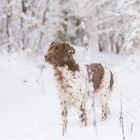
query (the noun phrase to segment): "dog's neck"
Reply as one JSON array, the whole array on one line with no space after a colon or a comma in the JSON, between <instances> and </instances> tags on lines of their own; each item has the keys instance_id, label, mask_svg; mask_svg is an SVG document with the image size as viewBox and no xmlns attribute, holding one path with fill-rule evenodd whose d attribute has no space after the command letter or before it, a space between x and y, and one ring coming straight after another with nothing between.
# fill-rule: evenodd
<instances>
[{"instance_id":1,"label":"dog's neck","mask_svg":"<svg viewBox=\"0 0 140 140\"><path fill-rule=\"evenodd\" d=\"M71 59L70 60L65 62L58 65L53 65L53 68L55 71L59 69L57 68L60 68L67 67L69 71L76 72L74 71L79 71L79 66L73 58Z\"/></svg>"},{"instance_id":2,"label":"dog's neck","mask_svg":"<svg viewBox=\"0 0 140 140\"><path fill-rule=\"evenodd\" d=\"M75 71L79 71L79 66L75 61L74 59L69 60L71 61L66 62L65 66L66 64L68 66L68 70L75 72Z\"/></svg>"}]
</instances>

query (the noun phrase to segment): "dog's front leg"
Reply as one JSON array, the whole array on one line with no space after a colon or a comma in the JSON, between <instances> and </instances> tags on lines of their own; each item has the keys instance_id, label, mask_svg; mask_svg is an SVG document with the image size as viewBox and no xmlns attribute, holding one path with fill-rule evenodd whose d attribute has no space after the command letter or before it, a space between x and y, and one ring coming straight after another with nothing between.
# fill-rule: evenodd
<instances>
[{"instance_id":1,"label":"dog's front leg","mask_svg":"<svg viewBox=\"0 0 140 140\"><path fill-rule=\"evenodd\" d=\"M64 101L61 101L61 110L62 124L62 135L63 137L66 132L67 134L67 127L68 119L67 121L68 111L68 104L66 100L62 100Z\"/></svg>"},{"instance_id":2,"label":"dog's front leg","mask_svg":"<svg viewBox=\"0 0 140 140\"><path fill-rule=\"evenodd\" d=\"M85 106L83 103L81 103L79 113L79 117L80 121L83 126L87 126L87 116Z\"/></svg>"}]
</instances>

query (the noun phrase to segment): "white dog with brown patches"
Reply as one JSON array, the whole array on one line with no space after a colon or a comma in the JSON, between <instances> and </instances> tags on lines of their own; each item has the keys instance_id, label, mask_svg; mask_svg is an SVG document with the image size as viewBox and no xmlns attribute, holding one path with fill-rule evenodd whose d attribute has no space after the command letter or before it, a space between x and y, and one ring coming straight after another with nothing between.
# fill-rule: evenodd
<instances>
[{"instance_id":1,"label":"white dog with brown patches","mask_svg":"<svg viewBox=\"0 0 140 140\"><path fill-rule=\"evenodd\" d=\"M61 115L62 113L62 134L63 136L66 131L67 127L67 116L71 106L75 106L79 111L79 115L80 121L85 127L87 124L87 119L86 106L88 99L89 94L89 90L93 92L93 95L97 95L98 98L100 102L101 108L101 116L102 120L105 120L110 111L108 105L108 100L111 94L112 89L114 81L112 72L101 64L94 63L87 65L81 65L76 63L73 57L75 50L73 47L66 43L56 42L52 42L49 47L48 51L44 57L46 62L52 65L54 72L55 78L57 82L57 86L59 90L59 95L61 108L62 110Z\"/></svg>"}]
</instances>

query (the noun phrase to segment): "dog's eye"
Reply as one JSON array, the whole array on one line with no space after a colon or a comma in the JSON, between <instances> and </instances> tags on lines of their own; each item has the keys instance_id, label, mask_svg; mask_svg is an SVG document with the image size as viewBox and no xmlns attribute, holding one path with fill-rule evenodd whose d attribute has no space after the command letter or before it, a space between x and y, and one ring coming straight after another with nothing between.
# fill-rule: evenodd
<instances>
[{"instance_id":1,"label":"dog's eye","mask_svg":"<svg viewBox=\"0 0 140 140\"><path fill-rule=\"evenodd\" d=\"M56 46L55 48L57 51L58 47L58 46Z\"/></svg>"}]
</instances>

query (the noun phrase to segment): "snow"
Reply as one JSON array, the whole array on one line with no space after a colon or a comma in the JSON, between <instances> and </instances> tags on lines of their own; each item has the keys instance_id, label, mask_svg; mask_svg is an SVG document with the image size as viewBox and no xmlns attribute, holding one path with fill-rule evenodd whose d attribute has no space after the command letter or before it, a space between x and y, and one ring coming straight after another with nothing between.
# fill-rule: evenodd
<instances>
[{"instance_id":1,"label":"snow","mask_svg":"<svg viewBox=\"0 0 140 140\"><path fill-rule=\"evenodd\" d=\"M126 56L115 55L111 54L95 54L86 60L85 59L85 55L83 50L77 49L79 53L76 57L78 61L84 63L97 62L101 62L111 68L115 76L115 85L112 96L110 100L110 105L111 113L106 121L100 121L99 107L97 105L96 110L97 128L94 127L92 123L92 114L89 110L90 117L89 118L89 125L85 128L80 126L77 113L73 109L69 117L68 129L68 133L63 137L61 136L60 115L60 110L56 87L51 67L46 64L46 68L42 73L40 67L44 62L43 58L39 57L28 57L23 54L5 55L0 56L0 114L0 140L68 140L89 140L93 139L96 140L101 140L105 139L112 140L123 140L122 132L119 119L120 115L121 99L121 93L122 95L123 118L124 120L124 133L126 140L140 140L140 134L139 132L140 128L140 107L140 97L139 93L140 89L139 83L140 73L139 75L140 63L140 55L138 54Z\"/></svg>"}]
</instances>

